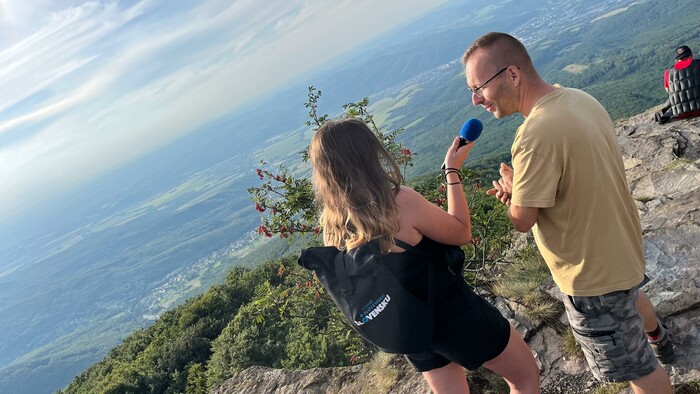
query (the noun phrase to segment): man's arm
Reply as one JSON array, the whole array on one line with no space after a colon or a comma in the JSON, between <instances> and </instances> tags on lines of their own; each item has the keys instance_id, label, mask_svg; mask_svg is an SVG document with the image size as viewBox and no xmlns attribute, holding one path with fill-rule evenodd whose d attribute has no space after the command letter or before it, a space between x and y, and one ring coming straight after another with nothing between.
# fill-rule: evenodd
<instances>
[{"instance_id":1,"label":"man's arm","mask_svg":"<svg viewBox=\"0 0 700 394\"><path fill-rule=\"evenodd\" d=\"M523 207L515 205L510 205L508 213L509 218L511 222L514 226L517 231L524 233L528 231L533 227L537 220L538 212L538 208L528 207Z\"/></svg>"}]
</instances>

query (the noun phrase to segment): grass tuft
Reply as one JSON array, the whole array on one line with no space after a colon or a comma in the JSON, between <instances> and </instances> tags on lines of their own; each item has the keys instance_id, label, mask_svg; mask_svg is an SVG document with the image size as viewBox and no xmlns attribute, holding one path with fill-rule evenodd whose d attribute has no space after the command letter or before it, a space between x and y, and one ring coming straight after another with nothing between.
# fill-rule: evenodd
<instances>
[{"instance_id":1,"label":"grass tuft","mask_svg":"<svg viewBox=\"0 0 700 394\"><path fill-rule=\"evenodd\" d=\"M493 284L492 289L493 293L504 298L518 303L524 306L524 314L529 318L539 320L553 321L557 319L561 311L558 303L540 289L541 285L552 279L551 275L542 257L534 246L528 246L515 254L514 263L506 267L503 271L500 278Z\"/></svg>"},{"instance_id":2,"label":"grass tuft","mask_svg":"<svg viewBox=\"0 0 700 394\"><path fill-rule=\"evenodd\" d=\"M674 387L674 394L700 394L700 381L697 380L683 383Z\"/></svg>"},{"instance_id":3,"label":"grass tuft","mask_svg":"<svg viewBox=\"0 0 700 394\"><path fill-rule=\"evenodd\" d=\"M384 393L389 392L391 388L397 381L399 374L399 370L394 361L396 356L391 354L385 353L380 351L376 353L370 361L365 365L374 377L372 387L372 391L376 393Z\"/></svg>"},{"instance_id":4,"label":"grass tuft","mask_svg":"<svg viewBox=\"0 0 700 394\"><path fill-rule=\"evenodd\" d=\"M664 169L668 171L672 171L674 170L683 164L689 164L693 163L693 161L689 159L685 158L677 158L677 159L670 162L664 166Z\"/></svg>"},{"instance_id":5,"label":"grass tuft","mask_svg":"<svg viewBox=\"0 0 700 394\"><path fill-rule=\"evenodd\" d=\"M541 299L534 302L531 307L526 310L527 315L533 319L545 321L550 322L557 321L562 311L561 307L559 302L552 300L547 294L542 296L546 299Z\"/></svg>"},{"instance_id":6,"label":"grass tuft","mask_svg":"<svg viewBox=\"0 0 700 394\"><path fill-rule=\"evenodd\" d=\"M593 394L617 394L621 391L627 388L630 385L626 382L622 382L618 383L606 383L596 388L593 392Z\"/></svg>"},{"instance_id":7,"label":"grass tuft","mask_svg":"<svg viewBox=\"0 0 700 394\"><path fill-rule=\"evenodd\" d=\"M584 356L583 352L580 346L576 340L572 330L569 326L566 331L562 337L562 350L565 355L569 357L581 360Z\"/></svg>"}]
</instances>

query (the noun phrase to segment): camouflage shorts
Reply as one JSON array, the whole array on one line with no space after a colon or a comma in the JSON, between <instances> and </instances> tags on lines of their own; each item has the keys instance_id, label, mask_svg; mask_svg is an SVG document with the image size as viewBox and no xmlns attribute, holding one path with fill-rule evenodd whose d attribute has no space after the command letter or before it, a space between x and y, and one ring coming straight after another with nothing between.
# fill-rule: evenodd
<instances>
[{"instance_id":1,"label":"camouflage shorts","mask_svg":"<svg viewBox=\"0 0 700 394\"><path fill-rule=\"evenodd\" d=\"M580 344L593 375L599 380L606 382L618 382L635 380L651 373L657 368L657 361L647 341L643 326L643 320L635 308L639 285L627 291L617 291L599 296L584 297L564 295L564 303L569 321L576 340Z\"/></svg>"}]
</instances>

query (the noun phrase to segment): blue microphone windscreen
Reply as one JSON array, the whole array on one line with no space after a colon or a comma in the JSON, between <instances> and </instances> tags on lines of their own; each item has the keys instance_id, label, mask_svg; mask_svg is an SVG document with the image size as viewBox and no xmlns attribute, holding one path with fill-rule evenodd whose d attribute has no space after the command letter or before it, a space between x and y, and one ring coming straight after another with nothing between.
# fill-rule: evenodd
<instances>
[{"instance_id":1,"label":"blue microphone windscreen","mask_svg":"<svg viewBox=\"0 0 700 394\"><path fill-rule=\"evenodd\" d=\"M483 129L483 125L477 118L471 118L465 122L462 127L460 131L460 136L464 139L468 141L475 141L480 135Z\"/></svg>"}]
</instances>

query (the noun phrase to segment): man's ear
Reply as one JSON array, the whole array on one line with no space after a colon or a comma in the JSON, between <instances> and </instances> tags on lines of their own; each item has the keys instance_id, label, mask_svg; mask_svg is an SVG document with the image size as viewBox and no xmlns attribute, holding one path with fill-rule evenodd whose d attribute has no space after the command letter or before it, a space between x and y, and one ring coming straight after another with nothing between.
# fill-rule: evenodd
<instances>
[{"instance_id":1,"label":"man's ear","mask_svg":"<svg viewBox=\"0 0 700 394\"><path fill-rule=\"evenodd\" d=\"M521 81L522 75L520 68L512 66L508 69L507 74L508 72L507 77L513 85L514 86L518 87Z\"/></svg>"}]
</instances>

